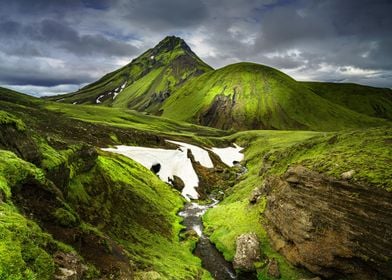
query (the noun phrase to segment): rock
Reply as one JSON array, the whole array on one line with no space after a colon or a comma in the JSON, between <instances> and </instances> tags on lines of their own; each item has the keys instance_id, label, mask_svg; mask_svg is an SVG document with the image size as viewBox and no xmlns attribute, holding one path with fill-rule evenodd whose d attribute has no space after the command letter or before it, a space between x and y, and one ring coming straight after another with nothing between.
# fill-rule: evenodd
<instances>
[{"instance_id":1,"label":"rock","mask_svg":"<svg viewBox=\"0 0 392 280\"><path fill-rule=\"evenodd\" d=\"M292 166L282 177L268 176L265 180L265 185L263 189L266 194L267 202L264 214L265 220L264 224L272 246L280 253L286 257L288 261L297 266L303 266L313 273L323 277L336 279L342 275L348 275L353 279L392 279L392 267L388 260L392 259L392 199L392 193L374 186L361 185L345 180L339 180L310 170L302 166Z\"/></svg>"},{"instance_id":2,"label":"rock","mask_svg":"<svg viewBox=\"0 0 392 280\"><path fill-rule=\"evenodd\" d=\"M169 177L169 182L171 183L173 187L179 191L182 191L185 186L185 185L181 178L175 175L173 175L173 179L170 179Z\"/></svg>"},{"instance_id":3,"label":"rock","mask_svg":"<svg viewBox=\"0 0 392 280\"><path fill-rule=\"evenodd\" d=\"M249 203L254 204L256 204L258 202L262 195L262 191L261 191L260 187L256 187L252 192L250 197L249 199Z\"/></svg>"},{"instance_id":4,"label":"rock","mask_svg":"<svg viewBox=\"0 0 392 280\"><path fill-rule=\"evenodd\" d=\"M279 266L278 262L274 259L271 259L273 260L270 260L268 266L267 265L267 270L268 276L275 278L280 278L281 274L280 273Z\"/></svg>"},{"instance_id":5,"label":"rock","mask_svg":"<svg viewBox=\"0 0 392 280\"><path fill-rule=\"evenodd\" d=\"M159 273L155 271L150 271L146 272L140 272L135 275L135 280L156 280L163 279Z\"/></svg>"},{"instance_id":6,"label":"rock","mask_svg":"<svg viewBox=\"0 0 392 280\"><path fill-rule=\"evenodd\" d=\"M150 169L153 173L157 174L160 170L161 168L161 164L159 163L155 163L157 164L153 164Z\"/></svg>"},{"instance_id":7,"label":"rock","mask_svg":"<svg viewBox=\"0 0 392 280\"><path fill-rule=\"evenodd\" d=\"M355 170L352 170L345 172L341 174L341 179L345 180L349 180L352 179L353 175L355 174Z\"/></svg>"},{"instance_id":8,"label":"rock","mask_svg":"<svg viewBox=\"0 0 392 280\"><path fill-rule=\"evenodd\" d=\"M239 236L236 241L236 251L233 262L233 265L236 270L250 271L255 270L254 263L260 260L260 254L261 256L260 247L260 243L255 233L247 233Z\"/></svg>"},{"instance_id":9,"label":"rock","mask_svg":"<svg viewBox=\"0 0 392 280\"><path fill-rule=\"evenodd\" d=\"M81 257L74 253L66 253L58 251L54 255L54 261L57 267L55 275L55 279L64 280L78 280L83 278L83 275L86 270L86 266L84 266Z\"/></svg>"},{"instance_id":10,"label":"rock","mask_svg":"<svg viewBox=\"0 0 392 280\"><path fill-rule=\"evenodd\" d=\"M298 280L323 280L319 277L315 277L311 278L304 278Z\"/></svg>"}]
</instances>

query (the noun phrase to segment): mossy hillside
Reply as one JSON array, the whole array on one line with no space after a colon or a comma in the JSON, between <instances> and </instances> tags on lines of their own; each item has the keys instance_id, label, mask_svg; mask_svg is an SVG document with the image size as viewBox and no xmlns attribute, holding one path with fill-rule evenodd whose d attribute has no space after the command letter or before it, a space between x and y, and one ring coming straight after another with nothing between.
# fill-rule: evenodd
<instances>
[{"instance_id":1,"label":"mossy hillside","mask_svg":"<svg viewBox=\"0 0 392 280\"><path fill-rule=\"evenodd\" d=\"M386 121L363 115L333 103L315 94L307 87L276 69L261 65L250 63L237 63L217 70L208 72L197 78L189 81L176 91L167 99L162 107L164 117L180 120L210 125L220 128L233 128L241 130L250 129L293 129L331 131L345 129L380 125ZM217 96L226 101L217 101Z\"/></svg>"},{"instance_id":2,"label":"mossy hillside","mask_svg":"<svg viewBox=\"0 0 392 280\"><path fill-rule=\"evenodd\" d=\"M23 121L11 114L4 111L0 110L0 125L11 125L15 127L18 131L23 131L27 128L26 127Z\"/></svg>"},{"instance_id":3,"label":"mossy hillside","mask_svg":"<svg viewBox=\"0 0 392 280\"><path fill-rule=\"evenodd\" d=\"M208 273L201 268L200 260L192 255L191 249L194 243L190 240L180 241L178 236L181 229L180 220L176 215L177 211L182 207L184 201L178 192L174 191L170 187L159 180L153 173L131 160L121 156L104 153L96 159L96 166L85 172L73 167L74 163L68 161L71 157L60 157L65 151L58 151L59 155L55 156L55 150L51 150L52 155L46 158L54 159L50 166L67 164L70 169L74 169L72 178L68 189L64 192L70 208L57 208L53 213L55 223L66 228L81 227L82 232L90 234L91 230L86 231L82 229L88 222L95 235L102 236L108 235L114 240L123 246L136 269L140 275L147 270L153 270L160 274L163 279L203 279L209 279ZM2 174L1 178L2 188L7 195L3 198L11 202L12 197L9 185L21 185L28 178L35 177L45 183L46 179L43 171L20 159L10 152L4 151L2 155L1 170ZM51 279L54 265L51 269L49 264L41 269L51 270L47 277L43 276L39 279ZM73 213L79 213L83 219L82 224ZM13 265L24 269L19 260L15 259L18 262ZM20 250L26 250L23 243ZM50 252L46 256L51 260L51 256ZM69 150L77 152L76 147Z\"/></svg>"},{"instance_id":4,"label":"mossy hillside","mask_svg":"<svg viewBox=\"0 0 392 280\"><path fill-rule=\"evenodd\" d=\"M168 36L155 47L146 51L127 65L115 71L104 76L97 81L85 87L74 93L48 98L60 102L84 104L96 104L96 99L103 94L108 96L101 99L102 104L115 107L128 108L139 110L157 111L159 103L155 104L150 102L156 95L169 93L180 84L189 79L211 70L212 68L199 59L190 49L182 39L172 36ZM126 82L126 88L114 99L112 95L106 94L122 86Z\"/></svg>"},{"instance_id":5,"label":"mossy hillside","mask_svg":"<svg viewBox=\"0 0 392 280\"><path fill-rule=\"evenodd\" d=\"M54 252L69 252L69 247L53 239L52 236L45 232L33 221L22 214L13 202L13 192L27 181L34 180L43 184L47 182L43 171L33 165L19 158L13 153L8 151L0 150L0 181L1 191L5 196L0 195L0 279L53 279L56 266L53 259Z\"/></svg>"},{"instance_id":6,"label":"mossy hillside","mask_svg":"<svg viewBox=\"0 0 392 280\"><path fill-rule=\"evenodd\" d=\"M270 175L282 175L287 169L288 165L295 165L300 164L317 171L339 178L341 173L352 169L356 171L351 181L361 184L368 184L376 188L383 188L391 191L392 181L392 174L389 167L392 160L391 131L389 127L362 130L334 133L300 132L268 131L259 131L241 132L227 138L246 146L245 153L245 162L249 172L242 176L241 181L228 191L224 200L216 207L208 211L204 217L204 222L211 239L228 260L232 260L235 252L235 239L241 234L247 232L255 232L260 238L263 252L270 258L272 257L278 260L281 270L283 279L298 279L303 273L290 265L269 246L269 242L263 226L262 214L265 206L265 198L261 199L259 203L253 205L248 202L254 187L262 188L264 177ZM266 279L265 270L261 269L259 275L259 279Z\"/></svg>"},{"instance_id":7,"label":"mossy hillside","mask_svg":"<svg viewBox=\"0 0 392 280\"><path fill-rule=\"evenodd\" d=\"M392 160L392 127L382 127L363 130L348 131L339 133L328 134L309 140L303 142L292 147L270 153L264 157L264 164L273 166L270 172L278 174L283 174L287 168L287 164L294 165L302 165L308 168L336 178L340 178L341 174L351 170L355 170L351 181L387 190L392 192L392 173L390 167Z\"/></svg>"},{"instance_id":8,"label":"mossy hillside","mask_svg":"<svg viewBox=\"0 0 392 280\"><path fill-rule=\"evenodd\" d=\"M300 82L318 95L336 104L340 105L357 112L363 114L373 117L383 118L391 120L392 118L392 90L387 88L379 88L349 83L332 83L310 82Z\"/></svg>"},{"instance_id":9,"label":"mossy hillside","mask_svg":"<svg viewBox=\"0 0 392 280\"><path fill-rule=\"evenodd\" d=\"M200 260L192 255L191 250L194 244L193 240L179 240L178 233L182 228L175 214L184 202L178 192L173 192L169 186L163 183L147 169L126 158L109 154L103 154L98 157L93 148L84 143L116 143L125 139L140 144L150 138L133 139L134 135L131 128L121 129L79 121L44 108L46 102L40 101L30 107L4 101L0 100L0 105L9 112L14 112L17 117L24 121L31 138L35 141L37 149L41 155L40 171L45 181L50 179L57 183L55 193L49 196L51 207L43 207L51 211L41 223L60 240L79 247L68 236L81 236L88 240L97 240L90 245L99 250L103 243L109 244L106 251L101 253L111 258L112 244L121 244L127 255L132 261L131 267L140 277L152 269L167 279L209 279L208 273L201 268ZM35 219L41 220L37 209L32 209L27 197L36 198L33 192L23 200L18 200L18 206L26 208L26 212L33 211ZM90 253L91 247L83 247L83 254L89 262L96 264L97 269L101 271L100 262L95 262ZM190 125L187 134L194 133ZM156 141L160 141L159 136L154 136ZM129 137L124 138L125 130ZM6 158L6 162L13 162Z\"/></svg>"},{"instance_id":10,"label":"mossy hillside","mask_svg":"<svg viewBox=\"0 0 392 280\"><path fill-rule=\"evenodd\" d=\"M44 107L48 110L61 113L73 118L98 124L108 125L123 128L129 128L151 133L165 135L192 137L211 136L218 136L227 135L227 132L217 129L196 125L174 120L153 116L147 115L130 110L118 108L110 108L94 106L77 106L65 104L53 103L49 103Z\"/></svg>"},{"instance_id":11,"label":"mossy hillside","mask_svg":"<svg viewBox=\"0 0 392 280\"><path fill-rule=\"evenodd\" d=\"M72 179L70 184L68 198L71 204L81 213L84 220L96 226L100 231L108 233L112 238L120 243L129 252L129 256L139 271L152 270L157 272L165 279L195 279L206 273L201 267L200 260L192 255L190 241L180 241L178 236L181 229L180 220L176 214L182 206L184 201L179 194L161 181L157 176L139 164L125 157L108 153L101 153L97 160L97 165L89 172L80 174Z\"/></svg>"}]
</instances>

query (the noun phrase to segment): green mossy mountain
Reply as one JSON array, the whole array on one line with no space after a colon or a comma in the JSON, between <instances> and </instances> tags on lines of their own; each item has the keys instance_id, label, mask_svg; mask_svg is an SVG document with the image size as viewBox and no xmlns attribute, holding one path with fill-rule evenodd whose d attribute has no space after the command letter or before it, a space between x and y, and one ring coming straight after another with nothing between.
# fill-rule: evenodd
<instances>
[{"instance_id":1,"label":"green mossy mountain","mask_svg":"<svg viewBox=\"0 0 392 280\"><path fill-rule=\"evenodd\" d=\"M315 94L305 85L296 81L287 75L273 68L253 63L237 63L206 73L199 77L188 82L183 87L179 88L167 99L162 107L164 117L191 122L223 129L245 130L250 129L309 130L329 131L353 128L358 128L386 124L385 120L372 118L336 104Z\"/></svg>"},{"instance_id":2,"label":"green mossy mountain","mask_svg":"<svg viewBox=\"0 0 392 280\"><path fill-rule=\"evenodd\" d=\"M153 48L148 50L127 65L115 71L104 76L97 81L73 93L49 98L51 100L62 102L78 104L100 104L115 107L128 108L143 111L156 111L161 103L169 96L174 89L178 87L186 81L213 69L202 61L190 48L182 39L174 36L168 36Z\"/></svg>"}]
</instances>

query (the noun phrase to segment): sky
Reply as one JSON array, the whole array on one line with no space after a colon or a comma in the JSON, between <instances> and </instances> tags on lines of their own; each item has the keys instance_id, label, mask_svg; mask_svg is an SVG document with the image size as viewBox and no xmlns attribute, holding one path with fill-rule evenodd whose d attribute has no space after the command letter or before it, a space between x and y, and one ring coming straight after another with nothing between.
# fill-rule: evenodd
<instances>
[{"instance_id":1,"label":"sky","mask_svg":"<svg viewBox=\"0 0 392 280\"><path fill-rule=\"evenodd\" d=\"M323 1L285 0L33 0L0 1L0 85L37 96L58 94L73 91L128 63L146 50L153 47L166 36L175 35L183 38L199 57L215 68L242 61L255 62L275 67L298 80L337 82L353 82L368 85L392 88L392 0L327 0Z\"/></svg>"}]
</instances>

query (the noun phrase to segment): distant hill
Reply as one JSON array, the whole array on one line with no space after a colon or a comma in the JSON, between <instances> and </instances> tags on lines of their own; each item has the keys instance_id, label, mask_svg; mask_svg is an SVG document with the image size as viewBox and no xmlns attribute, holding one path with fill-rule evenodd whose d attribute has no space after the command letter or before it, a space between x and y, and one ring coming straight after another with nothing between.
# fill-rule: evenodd
<instances>
[{"instance_id":1,"label":"distant hill","mask_svg":"<svg viewBox=\"0 0 392 280\"><path fill-rule=\"evenodd\" d=\"M352 110L369 116L383 118L392 120L392 90L387 88L379 88L355 84L349 83L332 83L310 82L302 82L302 84L306 86L318 95L336 104L343 106Z\"/></svg>"}]
</instances>

